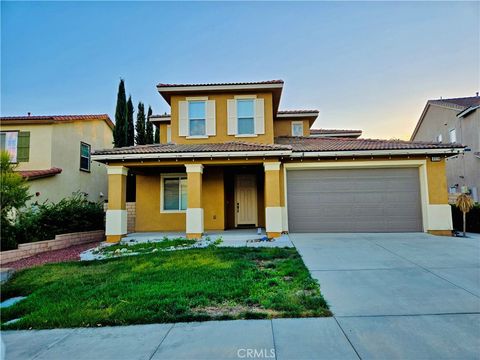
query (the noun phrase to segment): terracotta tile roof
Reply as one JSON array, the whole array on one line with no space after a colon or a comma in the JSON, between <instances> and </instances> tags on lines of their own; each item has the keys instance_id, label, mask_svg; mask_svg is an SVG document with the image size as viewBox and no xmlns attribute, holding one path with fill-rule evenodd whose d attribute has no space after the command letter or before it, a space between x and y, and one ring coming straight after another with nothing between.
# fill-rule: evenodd
<instances>
[{"instance_id":1,"label":"terracotta tile roof","mask_svg":"<svg viewBox=\"0 0 480 360\"><path fill-rule=\"evenodd\" d=\"M228 142L224 143L200 144L161 144L145 145L99 150L95 151L93 155L127 154L141 154L164 153L187 153L210 152L234 152L257 151L274 151L289 150L292 148L287 145L251 143L245 142Z\"/></svg>"},{"instance_id":2,"label":"terracotta tile roof","mask_svg":"<svg viewBox=\"0 0 480 360\"><path fill-rule=\"evenodd\" d=\"M325 134L339 134L362 133L362 130L358 130L340 129L310 129L310 133L313 134L320 134L318 135Z\"/></svg>"},{"instance_id":3,"label":"terracotta tile roof","mask_svg":"<svg viewBox=\"0 0 480 360\"><path fill-rule=\"evenodd\" d=\"M343 138L336 137L332 138L319 137L315 138L303 137L280 137L275 139L277 144L292 146L293 152L317 152L346 151L391 150L425 149L458 148L462 148L465 146L458 144L441 143L427 142L415 142L396 140L363 139Z\"/></svg>"},{"instance_id":4,"label":"terracotta tile roof","mask_svg":"<svg viewBox=\"0 0 480 360\"><path fill-rule=\"evenodd\" d=\"M107 114L88 114L86 115L50 115L38 116L34 115L20 116L4 116L0 117L0 122L17 121L19 122L24 121L33 121L31 122L40 121L63 122L80 121L101 120L106 121L109 126L113 129L114 125L113 123Z\"/></svg>"},{"instance_id":5,"label":"terracotta tile roof","mask_svg":"<svg viewBox=\"0 0 480 360\"><path fill-rule=\"evenodd\" d=\"M202 86L225 86L246 85L255 85L276 84L282 84L285 82L282 80L268 80L268 81L246 82L221 83L212 83L190 84L170 84L160 83L156 86L159 87L181 87Z\"/></svg>"},{"instance_id":6,"label":"terracotta tile roof","mask_svg":"<svg viewBox=\"0 0 480 360\"><path fill-rule=\"evenodd\" d=\"M476 106L480 105L480 96L476 96L472 97L453 98L447 99L441 99L429 100L428 102L429 104L448 105L454 105L454 107L457 107L462 110L472 106Z\"/></svg>"},{"instance_id":7,"label":"terracotta tile roof","mask_svg":"<svg viewBox=\"0 0 480 360\"><path fill-rule=\"evenodd\" d=\"M319 111L317 110L307 110L303 109L305 110L280 110L276 113L279 114L294 114L311 113L319 113Z\"/></svg>"},{"instance_id":8,"label":"terracotta tile roof","mask_svg":"<svg viewBox=\"0 0 480 360\"><path fill-rule=\"evenodd\" d=\"M17 171L20 175L28 180L32 180L34 179L47 177L62 173L62 169L60 168L52 167L54 168L38 170L33 170Z\"/></svg>"}]
</instances>

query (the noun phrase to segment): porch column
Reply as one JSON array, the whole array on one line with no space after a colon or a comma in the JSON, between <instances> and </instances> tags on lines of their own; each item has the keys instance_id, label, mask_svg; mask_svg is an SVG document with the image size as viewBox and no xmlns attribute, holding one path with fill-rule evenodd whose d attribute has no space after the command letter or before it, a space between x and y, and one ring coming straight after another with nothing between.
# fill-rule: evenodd
<instances>
[{"instance_id":1,"label":"porch column","mask_svg":"<svg viewBox=\"0 0 480 360\"><path fill-rule=\"evenodd\" d=\"M121 166L107 166L108 182L108 208L106 214L106 242L119 242L122 237L127 234L127 221L126 198L126 185L128 170L128 168Z\"/></svg>"},{"instance_id":2,"label":"porch column","mask_svg":"<svg viewBox=\"0 0 480 360\"><path fill-rule=\"evenodd\" d=\"M188 200L186 214L186 236L190 239L197 239L201 237L204 231L204 210L202 204L202 184L203 164L186 164L187 180L187 184Z\"/></svg>"},{"instance_id":3,"label":"porch column","mask_svg":"<svg viewBox=\"0 0 480 360\"><path fill-rule=\"evenodd\" d=\"M280 236L282 231L282 210L280 196L280 162L264 162L265 176L265 219L267 236L271 238Z\"/></svg>"}]
</instances>

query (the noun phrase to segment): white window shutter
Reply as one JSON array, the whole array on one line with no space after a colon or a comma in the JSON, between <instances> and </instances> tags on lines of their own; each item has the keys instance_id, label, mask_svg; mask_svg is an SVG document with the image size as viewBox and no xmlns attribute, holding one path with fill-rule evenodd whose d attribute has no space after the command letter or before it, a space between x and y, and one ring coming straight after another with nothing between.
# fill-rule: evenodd
<instances>
[{"instance_id":1,"label":"white window shutter","mask_svg":"<svg viewBox=\"0 0 480 360\"><path fill-rule=\"evenodd\" d=\"M179 101L179 136L187 136L189 135L189 131L188 110L188 101Z\"/></svg>"},{"instance_id":2,"label":"white window shutter","mask_svg":"<svg viewBox=\"0 0 480 360\"><path fill-rule=\"evenodd\" d=\"M206 135L211 136L215 136L216 134L216 126L215 105L215 100L207 100L206 103Z\"/></svg>"},{"instance_id":3,"label":"white window shutter","mask_svg":"<svg viewBox=\"0 0 480 360\"><path fill-rule=\"evenodd\" d=\"M256 99L255 102L255 134L265 134L265 125L264 104L264 99Z\"/></svg>"},{"instance_id":4,"label":"white window shutter","mask_svg":"<svg viewBox=\"0 0 480 360\"><path fill-rule=\"evenodd\" d=\"M227 109L228 127L227 131L228 135L237 135L237 111L236 100L234 99L231 99L227 100Z\"/></svg>"}]
</instances>

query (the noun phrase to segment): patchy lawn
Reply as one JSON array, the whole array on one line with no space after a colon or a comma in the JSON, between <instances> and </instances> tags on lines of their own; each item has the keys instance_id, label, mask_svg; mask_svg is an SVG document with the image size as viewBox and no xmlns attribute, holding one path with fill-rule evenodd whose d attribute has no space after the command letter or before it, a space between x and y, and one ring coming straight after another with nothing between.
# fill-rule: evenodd
<instances>
[{"instance_id":1,"label":"patchy lawn","mask_svg":"<svg viewBox=\"0 0 480 360\"><path fill-rule=\"evenodd\" d=\"M97 326L208 320L217 319L234 319L290 317L332 316L322 296L317 281L313 280L296 250L281 248L206 248L163 252L100 261L50 264L20 271L2 287L2 299L24 295L29 297L9 308L2 309L2 322L18 318L22 320L1 327L11 329Z\"/></svg>"}]
</instances>

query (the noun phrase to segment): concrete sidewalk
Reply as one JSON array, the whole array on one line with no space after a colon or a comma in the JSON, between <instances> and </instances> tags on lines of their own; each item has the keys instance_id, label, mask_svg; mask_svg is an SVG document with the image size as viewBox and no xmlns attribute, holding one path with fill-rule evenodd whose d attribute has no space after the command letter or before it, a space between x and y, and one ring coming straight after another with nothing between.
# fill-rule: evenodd
<instances>
[{"instance_id":1,"label":"concrete sidewalk","mask_svg":"<svg viewBox=\"0 0 480 360\"><path fill-rule=\"evenodd\" d=\"M118 327L67 329L29 331L4 331L1 336L5 346L7 360L38 359L83 359L87 360L154 359L233 359L252 358L275 359L358 359L357 355L334 318L311 318L301 319L249 320L146 325Z\"/></svg>"},{"instance_id":2,"label":"concrete sidewalk","mask_svg":"<svg viewBox=\"0 0 480 360\"><path fill-rule=\"evenodd\" d=\"M4 331L1 336L7 360L42 359L114 360L185 359L267 359L366 359L478 359L480 348L478 333L479 315L466 314L433 316L404 316L387 318L366 317L318 318L296 319L220 321L193 323L162 324L96 328L65 329L30 331Z\"/></svg>"}]
</instances>

